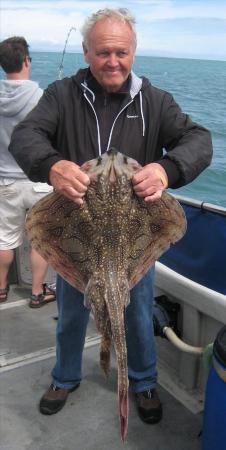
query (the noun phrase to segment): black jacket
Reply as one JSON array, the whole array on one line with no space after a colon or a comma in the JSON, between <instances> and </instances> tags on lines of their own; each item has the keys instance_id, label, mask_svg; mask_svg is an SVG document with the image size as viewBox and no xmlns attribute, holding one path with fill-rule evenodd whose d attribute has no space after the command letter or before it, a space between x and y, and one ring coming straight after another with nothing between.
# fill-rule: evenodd
<instances>
[{"instance_id":1,"label":"black jacket","mask_svg":"<svg viewBox=\"0 0 226 450\"><path fill-rule=\"evenodd\" d=\"M49 170L54 163L62 159L71 160L80 165L84 162L97 156L113 146L123 153L137 160L143 165L155 161L161 162L168 175L170 187L180 187L190 182L211 163L212 147L210 133L204 128L192 121L180 108L169 93L154 87L147 79L138 77L132 72L130 91L124 96L120 106L120 110L111 127L107 148L101 149L100 128L100 104L98 108L99 120L95 108L95 94L89 87L86 81L88 69L82 69L74 76L53 83L45 91L37 106L33 110L15 129L13 133L9 150L27 175L31 180L44 182L48 181ZM105 113L103 104L103 112L102 119Z\"/></svg>"}]
</instances>

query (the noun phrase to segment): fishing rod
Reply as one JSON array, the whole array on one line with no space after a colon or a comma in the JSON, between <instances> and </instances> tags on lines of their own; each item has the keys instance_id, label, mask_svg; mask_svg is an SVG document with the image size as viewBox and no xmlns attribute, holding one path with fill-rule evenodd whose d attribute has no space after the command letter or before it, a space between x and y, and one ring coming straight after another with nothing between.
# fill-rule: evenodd
<instances>
[{"instance_id":1,"label":"fishing rod","mask_svg":"<svg viewBox=\"0 0 226 450\"><path fill-rule=\"evenodd\" d=\"M66 50L67 45L70 35L73 30L76 31L76 28L75 27L71 27L67 35L65 42L64 49L63 49L61 62L58 68L58 78L59 80L62 79L63 71L63 63Z\"/></svg>"}]
</instances>

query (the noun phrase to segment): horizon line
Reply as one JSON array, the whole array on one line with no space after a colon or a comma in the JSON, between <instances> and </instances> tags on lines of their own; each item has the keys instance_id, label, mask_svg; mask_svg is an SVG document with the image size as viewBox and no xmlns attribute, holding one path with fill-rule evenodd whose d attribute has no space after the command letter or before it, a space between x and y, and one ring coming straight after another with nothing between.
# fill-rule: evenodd
<instances>
[{"instance_id":1,"label":"horizon line","mask_svg":"<svg viewBox=\"0 0 226 450\"><path fill-rule=\"evenodd\" d=\"M225 59L222 55L222 58L220 57L215 58L211 56L192 56L185 55L187 56L171 55L156 54L148 53L142 53L138 51L135 56L142 57L164 58L173 59L183 59L207 61L226 62L226 56ZM57 53L62 54L63 52L64 51L52 49L45 50L41 49L35 49L30 51L30 53ZM82 56L84 54L80 51L76 51L70 50L72 51L67 51L65 55L68 54L78 54Z\"/></svg>"}]
</instances>

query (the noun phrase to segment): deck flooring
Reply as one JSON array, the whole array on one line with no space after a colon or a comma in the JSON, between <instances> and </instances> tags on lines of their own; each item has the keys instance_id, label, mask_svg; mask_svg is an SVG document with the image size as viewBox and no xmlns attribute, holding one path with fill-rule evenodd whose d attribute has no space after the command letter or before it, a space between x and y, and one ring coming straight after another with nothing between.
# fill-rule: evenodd
<instances>
[{"instance_id":1,"label":"deck flooring","mask_svg":"<svg viewBox=\"0 0 226 450\"><path fill-rule=\"evenodd\" d=\"M163 405L163 420L158 425L147 425L141 422L137 414L133 396L130 394L130 405L128 437L124 445L121 441L119 431L117 396L117 372L114 358L109 379L105 379L99 366L99 354L98 337L92 318L89 323L83 361L83 380L79 389L71 394L63 410L53 416L44 416L39 413L38 408L39 399L50 383L50 372L55 362L55 332L57 312L55 302L34 311L28 307L29 289L16 286L11 286L8 301L0 306L0 450L141 450L201 450L201 439L199 435L202 425L202 414L193 414L159 385L158 389Z\"/></svg>"}]
</instances>

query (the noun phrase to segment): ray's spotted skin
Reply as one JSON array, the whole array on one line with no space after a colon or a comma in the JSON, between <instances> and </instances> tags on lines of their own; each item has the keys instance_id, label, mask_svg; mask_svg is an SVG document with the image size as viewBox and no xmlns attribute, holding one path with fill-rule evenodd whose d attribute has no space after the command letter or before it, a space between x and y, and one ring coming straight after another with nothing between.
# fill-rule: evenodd
<instances>
[{"instance_id":1,"label":"ray's spotted skin","mask_svg":"<svg viewBox=\"0 0 226 450\"><path fill-rule=\"evenodd\" d=\"M82 166L82 170L87 173L91 180L83 203L80 207L70 200L56 193L48 195L33 207L27 219L27 232L33 246L52 266L56 271L72 285L85 294L85 304L92 309L98 329L101 335L100 363L107 376L110 369L110 356L111 342L113 341L116 353L118 366L118 388L121 437L124 442L127 433L128 423L128 380L127 353L124 323L124 311L129 302L129 290L142 278L149 268L171 244L180 239L186 231L186 222L183 210L175 198L164 192L160 200L153 203L148 203L134 193L131 180L133 176L141 167L136 161L112 149L100 157L87 162Z\"/></svg>"}]
</instances>

